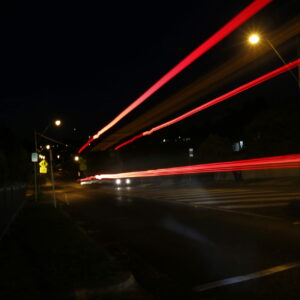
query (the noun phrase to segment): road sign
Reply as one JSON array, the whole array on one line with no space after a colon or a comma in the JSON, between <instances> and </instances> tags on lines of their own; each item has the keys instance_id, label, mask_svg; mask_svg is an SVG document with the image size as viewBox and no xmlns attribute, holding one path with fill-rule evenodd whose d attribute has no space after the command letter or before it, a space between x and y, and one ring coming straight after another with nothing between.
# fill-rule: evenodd
<instances>
[{"instance_id":1,"label":"road sign","mask_svg":"<svg viewBox=\"0 0 300 300\"><path fill-rule=\"evenodd\" d=\"M34 162L38 162L38 153L34 152L31 154L31 161Z\"/></svg>"},{"instance_id":2,"label":"road sign","mask_svg":"<svg viewBox=\"0 0 300 300\"><path fill-rule=\"evenodd\" d=\"M40 167L40 173L45 174L47 173L47 168L48 164L46 160L43 160L39 163Z\"/></svg>"}]
</instances>

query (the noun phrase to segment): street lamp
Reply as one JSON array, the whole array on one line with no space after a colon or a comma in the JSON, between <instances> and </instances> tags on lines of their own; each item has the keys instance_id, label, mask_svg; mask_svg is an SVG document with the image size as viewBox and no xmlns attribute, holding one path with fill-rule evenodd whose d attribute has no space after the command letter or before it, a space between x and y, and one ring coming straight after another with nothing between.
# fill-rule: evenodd
<instances>
[{"instance_id":1,"label":"street lamp","mask_svg":"<svg viewBox=\"0 0 300 300\"><path fill-rule=\"evenodd\" d=\"M36 129L34 131L35 150L36 153L38 153L38 144L37 135L39 135L46 139L51 140L51 139L45 136L44 135L52 123L52 120L45 128L42 132L42 134L38 133ZM38 174L37 167L37 162L35 162L34 165L34 173L35 191L35 200L37 200L38 196L38 185L37 178ZM57 127L61 126L62 123L61 120L57 119L54 121L54 125ZM52 153L50 145L47 145L45 149L50 150L51 160L52 158ZM54 179L53 181L53 189L54 187ZM56 205L56 198L55 200L55 207ZM52 170L52 165L51 168ZM53 139L52 140L53 142Z\"/></svg>"},{"instance_id":2,"label":"street lamp","mask_svg":"<svg viewBox=\"0 0 300 300\"><path fill-rule=\"evenodd\" d=\"M55 123L55 126L59 127L61 124L61 120L57 119L59 120L55 120L54 125Z\"/></svg>"},{"instance_id":3,"label":"street lamp","mask_svg":"<svg viewBox=\"0 0 300 300\"><path fill-rule=\"evenodd\" d=\"M283 57L281 55L269 39L265 38L261 39L263 40L267 43L284 65L286 65L287 64ZM257 33L251 33L248 38L248 42L252 45L256 45L260 42L261 38L259 34ZM290 70L289 71L292 76L296 81L300 88L300 83L299 83L297 78L294 73ZM300 77L299 80L300 82Z\"/></svg>"},{"instance_id":4,"label":"street lamp","mask_svg":"<svg viewBox=\"0 0 300 300\"><path fill-rule=\"evenodd\" d=\"M56 119L53 123L56 127L57 127L61 126L62 122L60 119ZM42 132L42 135L44 135L47 130L48 130L52 123L53 122L50 122L45 128Z\"/></svg>"},{"instance_id":5,"label":"street lamp","mask_svg":"<svg viewBox=\"0 0 300 300\"><path fill-rule=\"evenodd\" d=\"M248 39L249 43L253 45L257 44L260 40L260 36L258 34L254 33L250 35Z\"/></svg>"},{"instance_id":6,"label":"street lamp","mask_svg":"<svg viewBox=\"0 0 300 300\"><path fill-rule=\"evenodd\" d=\"M55 187L54 175L53 162L53 155L52 150L50 145L48 145L50 144L46 145L46 149L49 150L50 162L50 171L52 184L52 188L53 202L55 209L57 206L56 196Z\"/></svg>"},{"instance_id":7,"label":"street lamp","mask_svg":"<svg viewBox=\"0 0 300 300\"><path fill-rule=\"evenodd\" d=\"M77 154L74 158L75 161L78 162L80 158L79 157Z\"/></svg>"}]
</instances>

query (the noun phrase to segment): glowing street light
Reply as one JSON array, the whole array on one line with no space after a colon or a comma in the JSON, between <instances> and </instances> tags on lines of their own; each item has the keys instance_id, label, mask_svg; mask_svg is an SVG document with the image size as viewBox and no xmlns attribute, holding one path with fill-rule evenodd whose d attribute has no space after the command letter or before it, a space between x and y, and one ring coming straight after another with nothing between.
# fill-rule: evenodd
<instances>
[{"instance_id":1,"label":"glowing street light","mask_svg":"<svg viewBox=\"0 0 300 300\"><path fill-rule=\"evenodd\" d=\"M50 145L46 145L46 149L49 150L50 149Z\"/></svg>"},{"instance_id":2,"label":"glowing street light","mask_svg":"<svg viewBox=\"0 0 300 300\"><path fill-rule=\"evenodd\" d=\"M79 156L77 154L74 158L74 159L77 163L79 160Z\"/></svg>"},{"instance_id":3,"label":"glowing street light","mask_svg":"<svg viewBox=\"0 0 300 300\"><path fill-rule=\"evenodd\" d=\"M59 120L55 120L54 125L55 123L55 126L59 127L61 124L61 120L57 119Z\"/></svg>"},{"instance_id":4,"label":"glowing street light","mask_svg":"<svg viewBox=\"0 0 300 300\"><path fill-rule=\"evenodd\" d=\"M287 63L285 60L278 51L270 40L266 38L262 39L267 43L284 65L287 65ZM260 38L259 34L255 33L253 33L248 37L248 41L251 45L255 45L259 43L261 39ZM298 80L294 73L290 70L289 71L291 75L296 81L300 89L300 75Z\"/></svg>"},{"instance_id":5,"label":"glowing street light","mask_svg":"<svg viewBox=\"0 0 300 300\"><path fill-rule=\"evenodd\" d=\"M260 40L260 36L258 34L254 33L250 35L248 39L249 43L253 45L257 44Z\"/></svg>"},{"instance_id":6,"label":"glowing street light","mask_svg":"<svg viewBox=\"0 0 300 300\"><path fill-rule=\"evenodd\" d=\"M60 127L62 123L63 122L59 119L57 119L55 120L50 122L45 128L42 132L42 134L43 136L52 124L53 124L57 127Z\"/></svg>"}]
</instances>

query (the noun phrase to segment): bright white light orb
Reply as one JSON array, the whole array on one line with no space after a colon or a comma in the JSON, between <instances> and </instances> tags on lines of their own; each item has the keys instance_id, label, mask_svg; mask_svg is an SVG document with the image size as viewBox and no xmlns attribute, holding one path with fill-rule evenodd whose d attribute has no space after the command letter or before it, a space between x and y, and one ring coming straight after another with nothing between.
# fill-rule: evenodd
<instances>
[{"instance_id":1,"label":"bright white light orb","mask_svg":"<svg viewBox=\"0 0 300 300\"><path fill-rule=\"evenodd\" d=\"M61 124L61 120L55 120L55 124L56 126L60 126Z\"/></svg>"},{"instance_id":2,"label":"bright white light orb","mask_svg":"<svg viewBox=\"0 0 300 300\"><path fill-rule=\"evenodd\" d=\"M250 35L248 40L250 44L257 44L260 40L260 38L258 34L252 34Z\"/></svg>"}]
</instances>

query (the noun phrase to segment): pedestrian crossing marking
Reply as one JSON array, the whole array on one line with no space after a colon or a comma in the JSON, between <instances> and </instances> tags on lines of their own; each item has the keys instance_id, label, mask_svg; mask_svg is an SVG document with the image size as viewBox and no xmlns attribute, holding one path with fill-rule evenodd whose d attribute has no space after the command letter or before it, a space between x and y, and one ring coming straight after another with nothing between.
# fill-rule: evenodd
<instances>
[{"instance_id":1,"label":"pedestrian crossing marking","mask_svg":"<svg viewBox=\"0 0 300 300\"><path fill-rule=\"evenodd\" d=\"M198 207L213 207L221 209L232 210L259 208L283 207L288 205L292 201L300 201L300 191L282 190L277 187L264 189L260 187L258 188L242 188L236 189L232 188L214 189L206 189L202 188L194 189L173 189L170 191L158 188L150 189L149 188L145 189L138 187L130 190L119 188L121 189L115 190L119 196L133 197L154 200L170 202Z\"/></svg>"},{"instance_id":2,"label":"pedestrian crossing marking","mask_svg":"<svg viewBox=\"0 0 300 300\"><path fill-rule=\"evenodd\" d=\"M237 209L254 208L271 207L277 207L286 206L289 204L286 202L282 202L278 203L270 203L252 204L246 204L234 205L230 205L218 206L218 207L226 209Z\"/></svg>"}]
</instances>

